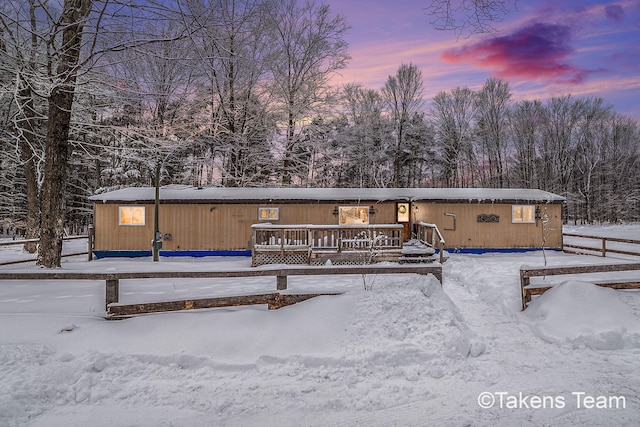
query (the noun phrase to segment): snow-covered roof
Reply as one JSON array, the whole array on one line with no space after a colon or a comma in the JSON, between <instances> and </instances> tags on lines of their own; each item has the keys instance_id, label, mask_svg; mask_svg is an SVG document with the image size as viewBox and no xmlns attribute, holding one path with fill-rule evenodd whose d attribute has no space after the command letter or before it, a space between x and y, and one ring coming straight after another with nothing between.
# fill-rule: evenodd
<instances>
[{"instance_id":1,"label":"snow-covered roof","mask_svg":"<svg viewBox=\"0 0 640 427\"><path fill-rule=\"evenodd\" d=\"M210 187L201 188L182 186L168 186L160 188L160 200L164 202L207 203L298 201L368 201L372 202L395 201L441 201L486 203L499 202L517 203L521 202L556 203L563 201L563 197L546 191L534 189L451 188L232 188ZM155 187L131 187L91 196L89 199L97 203L136 202L151 202L155 200Z\"/></svg>"}]
</instances>

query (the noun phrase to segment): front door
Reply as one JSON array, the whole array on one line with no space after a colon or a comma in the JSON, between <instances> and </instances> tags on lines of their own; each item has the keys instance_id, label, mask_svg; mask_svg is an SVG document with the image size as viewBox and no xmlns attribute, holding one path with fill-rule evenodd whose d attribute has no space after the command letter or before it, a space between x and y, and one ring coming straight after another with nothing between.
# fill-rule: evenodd
<instances>
[{"instance_id":1,"label":"front door","mask_svg":"<svg viewBox=\"0 0 640 427\"><path fill-rule=\"evenodd\" d=\"M397 223L403 225L403 241L410 240L411 236L410 217L410 202L397 202L396 205L396 219Z\"/></svg>"}]
</instances>

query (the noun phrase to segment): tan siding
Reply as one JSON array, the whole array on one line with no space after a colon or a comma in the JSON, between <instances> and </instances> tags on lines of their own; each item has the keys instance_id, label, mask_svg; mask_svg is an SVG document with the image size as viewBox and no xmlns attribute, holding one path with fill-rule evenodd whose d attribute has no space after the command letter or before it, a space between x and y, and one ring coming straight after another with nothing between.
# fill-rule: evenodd
<instances>
[{"instance_id":1,"label":"tan siding","mask_svg":"<svg viewBox=\"0 0 640 427\"><path fill-rule=\"evenodd\" d=\"M315 203L295 204L273 203L247 204L160 204L160 231L171 236L171 240L163 240L163 250L233 250L250 248L251 225L258 222L258 207L279 207L279 220L272 222L278 224L337 224L338 219L334 212L335 206L373 206L375 213L370 216L370 223L383 224L395 223L395 202L380 203ZM417 202L412 211L412 221L422 221L436 223L443 234L447 247L507 248L518 247L541 247L543 228L539 220L536 224L511 224L511 204L477 204ZM150 204L99 204L95 204L95 250L150 250L153 236L153 216L154 206ZM544 204L539 206L542 211L546 209L551 219L546 246L553 248L562 247L561 222L561 204ZM118 206L145 206L146 226L118 226ZM500 217L499 223L479 223L476 218L480 214L494 214ZM444 213L456 214L456 230L451 230L454 221Z\"/></svg>"},{"instance_id":2,"label":"tan siding","mask_svg":"<svg viewBox=\"0 0 640 427\"><path fill-rule=\"evenodd\" d=\"M153 236L153 205L137 204L96 204L95 209L95 250L150 250ZM145 226L119 226L118 209L119 206L145 206Z\"/></svg>"},{"instance_id":3,"label":"tan siding","mask_svg":"<svg viewBox=\"0 0 640 427\"><path fill-rule=\"evenodd\" d=\"M446 242L446 246L452 248L458 247L491 248L509 248L542 247L543 228L539 219L535 224L512 224L511 219L512 204L470 204L454 203L446 204L419 202L417 220L436 224L441 231ZM548 227L546 247L558 248L562 247L561 223L561 204L544 204L538 205L543 213L547 211L551 220ZM499 223L479 223L476 217L481 214L490 214L499 215ZM453 218L444 214L456 214L456 229L452 231L453 225Z\"/></svg>"},{"instance_id":4,"label":"tan siding","mask_svg":"<svg viewBox=\"0 0 640 427\"><path fill-rule=\"evenodd\" d=\"M339 218L333 213L336 206L373 206L376 213L370 216L371 223L393 223L395 219L395 202L375 204L369 203L318 203L296 204L270 203L248 204L160 204L159 228L162 233L171 235L171 240L163 240L163 250L231 250L246 249L250 247L251 225L258 222L258 207L279 207L280 220L272 222L278 224L337 224ZM95 207L96 250L150 250L153 236L153 219L154 205L132 204L103 204L97 203ZM146 226L118 226L118 206L145 206Z\"/></svg>"}]
</instances>

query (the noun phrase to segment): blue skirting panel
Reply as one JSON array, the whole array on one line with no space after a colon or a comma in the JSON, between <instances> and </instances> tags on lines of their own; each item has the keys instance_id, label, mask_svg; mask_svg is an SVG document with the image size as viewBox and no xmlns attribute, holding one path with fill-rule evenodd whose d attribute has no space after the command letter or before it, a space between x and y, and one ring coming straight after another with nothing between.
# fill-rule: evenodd
<instances>
[{"instance_id":1,"label":"blue skirting panel","mask_svg":"<svg viewBox=\"0 0 640 427\"><path fill-rule=\"evenodd\" d=\"M244 256L248 257L252 255L251 250L195 250L173 251L163 251L161 250L158 255L166 257L198 257L221 256ZM449 253L473 254L496 253L522 253L527 252L540 251L540 248L444 248ZM94 251L95 258L126 257L130 258L139 257L152 257L152 251L136 250L109 250L105 251ZM545 250L558 251L562 251L562 249L556 248L545 248ZM436 253L440 252L437 249Z\"/></svg>"},{"instance_id":2,"label":"blue skirting panel","mask_svg":"<svg viewBox=\"0 0 640 427\"><path fill-rule=\"evenodd\" d=\"M196 250L174 251L161 251L159 253L160 256L175 257L183 256L192 257L225 256L251 256L252 254L251 250Z\"/></svg>"},{"instance_id":3,"label":"blue skirting panel","mask_svg":"<svg viewBox=\"0 0 640 427\"><path fill-rule=\"evenodd\" d=\"M251 256L251 250L196 250L174 251L162 251L158 252L160 256L169 257L197 257L220 256ZM136 257L152 257L152 250L107 250L105 251L94 251L95 257L99 259L103 258L118 257L127 257L131 258Z\"/></svg>"},{"instance_id":4,"label":"blue skirting panel","mask_svg":"<svg viewBox=\"0 0 640 427\"><path fill-rule=\"evenodd\" d=\"M150 250L146 251L142 250L109 250L105 251L99 250L98 251L94 250L94 256L99 259L101 258L114 257L127 257L131 258L138 257L143 257L152 256L152 251Z\"/></svg>"},{"instance_id":5,"label":"blue skirting panel","mask_svg":"<svg viewBox=\"0 0 640 427\"><path fill-rule=\"evenodd\" d=\"M445 248L445 252L446 251L450 253L473 254L496 253L521 253L539 251L542 249L540 248ZM545 248L545 250L556 251L563 251L559 248Z\"/></svg>"}]
</instances>

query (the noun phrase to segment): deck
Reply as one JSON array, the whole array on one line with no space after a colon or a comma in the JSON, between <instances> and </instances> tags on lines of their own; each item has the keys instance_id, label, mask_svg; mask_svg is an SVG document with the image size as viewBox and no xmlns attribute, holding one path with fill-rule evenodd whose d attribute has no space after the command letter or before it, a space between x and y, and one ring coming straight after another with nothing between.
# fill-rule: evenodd
<instances>
[{"instance_id":1,"label":"deck","mask_svg":"<svg viewBox=\"0 0 640 427\"><path fill-rule=\"evenodd\" d=\"M442 257L444 242L436 226L432 224L419 223L416 239L406 242L402 241L403 226L399 224L345 225L290 225L256 224L252 226L252 266L271 264L293 264L324 265L328 263L339 265L360 265L386 261L412 263L431 262L435 260L433 256L438 248Z\"/></svg>"}]
</instances>

